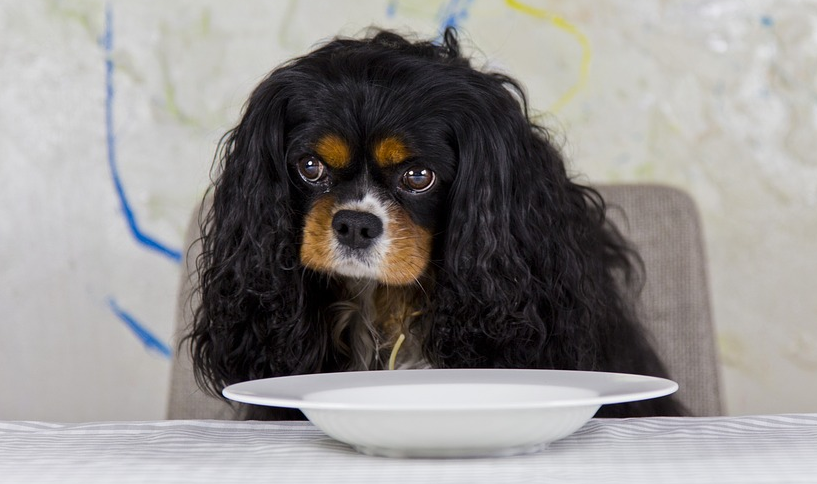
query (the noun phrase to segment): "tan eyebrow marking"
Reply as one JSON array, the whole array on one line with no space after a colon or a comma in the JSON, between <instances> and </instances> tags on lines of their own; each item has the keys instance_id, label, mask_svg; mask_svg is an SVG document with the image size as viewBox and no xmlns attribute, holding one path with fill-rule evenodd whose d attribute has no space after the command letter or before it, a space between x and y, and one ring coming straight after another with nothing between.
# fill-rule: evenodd
<instances>
[{"instance_id":1,"label":"tan eyebrow marking","mask_svg":"<svg viewBox=\"0 0 817 484\"><path fill-rule=\"evenodd\" d=\"M374 150L375 161L379 166L384 167L400 164L411 156L411 152L401 140L395 137L387 137L375 145Z\"/></svg>"},{"instance_id":2,"label":"tan eyebrow marking","mask_svg":"<svg viewBox=\"0 0 817 484\"><path fill-rule=\"evenodd\" d=\"M331 167L337 169L343 168L349 165L351 158L351 151L349 145L339 136L334 134L330 134L324 136L319 140L315 149L318 155L321 157L322 161Z\"/></svg>"}]
</instances>

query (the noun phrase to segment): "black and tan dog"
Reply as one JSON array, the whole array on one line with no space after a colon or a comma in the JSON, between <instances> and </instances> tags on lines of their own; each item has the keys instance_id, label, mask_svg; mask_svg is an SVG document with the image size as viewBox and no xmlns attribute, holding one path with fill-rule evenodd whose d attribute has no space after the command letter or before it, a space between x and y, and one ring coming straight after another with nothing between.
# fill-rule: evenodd
<instances>
[{"instance_id":1,"label":"black and tan dog","mask_svg":"<svg viewBox=\"0 0 817 484\"><path fill-rule=\"evenodd\" d=\"M223 140L212 208L203 224L203 253L198 262L201 302L188 338L199 384L217 394L226 384L266 377L320 372L385 369L393 352L397 368L525 368L599 370L663 376L662 364L648 343L632 309L642 270L637 256L605 218L605 203L594 190L570 181L562 158L544 130L531 122L521 87L508 76L478 71L460 54L455 32L449 29L440 43L412 42L387 31L362 40L337 39L274 70L252 93L241 121ZM607 415L674 415L682 411L674 400L666 398L603 408ZM247 416L275 418L258 408ZM406 339L395 354L396 341Z\"/></svg>"}]
</instances>

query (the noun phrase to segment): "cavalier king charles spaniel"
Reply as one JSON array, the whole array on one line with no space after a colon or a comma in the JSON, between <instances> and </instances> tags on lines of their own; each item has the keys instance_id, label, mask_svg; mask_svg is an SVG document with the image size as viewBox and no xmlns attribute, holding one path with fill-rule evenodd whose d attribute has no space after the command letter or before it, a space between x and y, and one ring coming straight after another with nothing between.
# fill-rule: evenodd
<instances>
[{"instance_id":1,"label":"cavalier king charles spaniel","mask_svg":"<svg viewBox=\"0 0 817 484\"><path fill-rule=\"evenodd\" d=\"M596 370L663 376L667 375L636 317L633 303L643 274L639 257L605 217L605 205L597 191L570 180L563 160L545 129L532 123L521 86L506 75L477 71L461 53L455 31L447 30L440 42L415 42L383 30L364 40L337 39L272 71L252 93L239 124L225 136L216 159L220 169L212 191L212 205L202 223L202 254L197 262L199 303L188 339L198 385L217 395L225 385L252 379L308 373L387 369L391 358L395 368L518 368ZM603 407L599 416L678 415L684 411L674 398L667 398ZM292 418L285 410L247 406L246 418Z\"/></svg>"}]
</instances>

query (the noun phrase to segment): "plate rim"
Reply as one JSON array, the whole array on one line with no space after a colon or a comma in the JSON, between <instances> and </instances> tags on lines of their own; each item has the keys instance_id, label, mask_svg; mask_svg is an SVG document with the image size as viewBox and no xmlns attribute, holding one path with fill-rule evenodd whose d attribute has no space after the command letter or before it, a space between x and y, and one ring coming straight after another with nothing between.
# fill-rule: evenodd
<instances>
[{"instance_id":1,"label":"plate rim","mask_svg":"<svg viewBox=\"0 0 817 484\"><path fill-rule=\"evenodd\" d=\"M475 411L565 408L583 406L596 406L652 399L670 395L679 389L678 383L670 379L645 375L611 372L574 370L534 369L411 369L390 371L384 370L317 373L250 380L229 385L221 391L224 397L241 403L306 410L381 411L418 412ZM481 373L526 375L542 377L556 375L576 377L587 379L604 379L627 378L631 383L643 384L652 383L657 387L639 391L621 391L603 395L531 402L511 402L482 404L474 403L459 405L422 406L408 404L389 404L304 400L304 395L320 391L360 387L369 387L420 384L439 384L443 381L432 382L408 383L400 381L385 384L376 380L392 378L386 375L397 373L416 375L421 373L441 379L449 375L460 375ZM308 392L301 392L299 399L291 396L278 397L259 394L246 390L263 382L281 383L317 381L337 379L362 379L361 384L340 386L336 388L315 388ZM586 389L587 386L544 383L538 384ZM532 382L520 384L538 385Z\"/></svg>"}]
</instances>

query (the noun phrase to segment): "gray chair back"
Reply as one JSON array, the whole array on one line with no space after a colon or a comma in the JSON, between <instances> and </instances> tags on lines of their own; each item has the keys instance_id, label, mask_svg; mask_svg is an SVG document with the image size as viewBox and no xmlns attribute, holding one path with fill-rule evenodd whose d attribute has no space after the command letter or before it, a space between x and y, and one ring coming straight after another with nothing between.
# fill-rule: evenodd
<instances>
[{"instance_id":1,"label":"gray chair back","mask_svg":"<svg viewBox=\"0 0 817 484\"><path fill-rule=\"evenodd\" d=\"M651 334L653 343L666 365L671 377L679 383L678 399L696 416L722 415L718 362L708 284L707 268L700 217L696 205L689 195L677 189L659 185L634 184L630 185L610 185L597 187L608 205L608 217L636 247L644 261L646 273L645 286L640 299L640 309L643 323Z\"/></svg>"}]
</instances>

